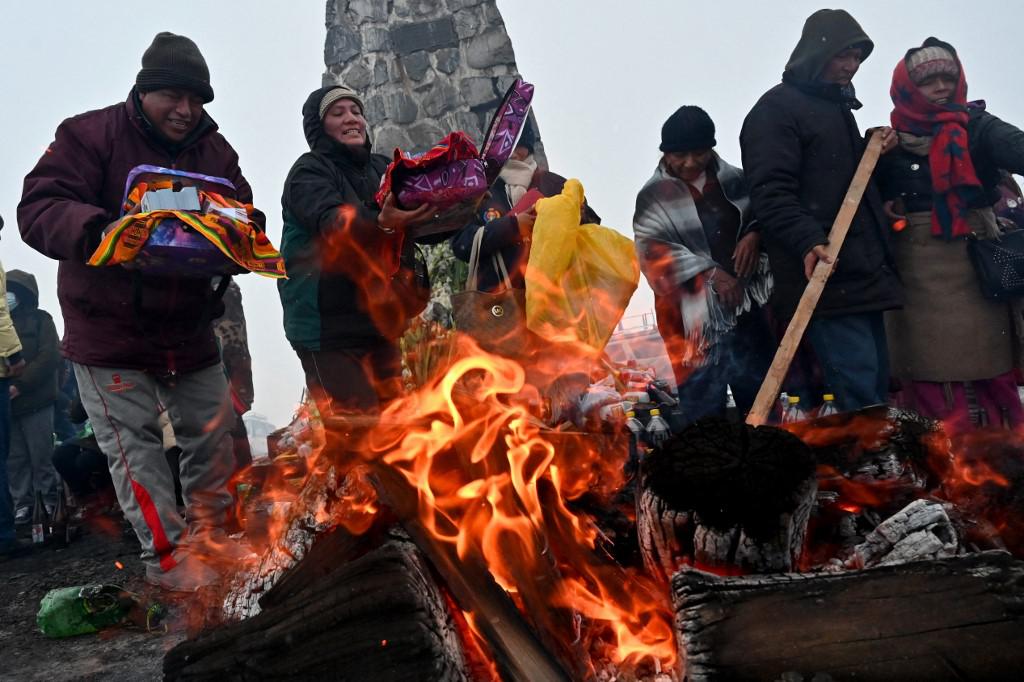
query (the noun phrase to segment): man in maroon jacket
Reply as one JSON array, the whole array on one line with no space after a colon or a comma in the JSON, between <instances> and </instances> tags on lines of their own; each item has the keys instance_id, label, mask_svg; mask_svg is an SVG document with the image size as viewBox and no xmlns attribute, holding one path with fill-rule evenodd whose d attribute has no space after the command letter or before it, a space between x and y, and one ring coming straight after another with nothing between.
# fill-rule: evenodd
<instances>
[{"instance_id":1,"label":"man in maroon jacket","mask_svg":"<svg viewBox=\"0 0 1024 682\"><path fill-rule=\"evenodd\" d=\"M232 499L225 486L234 466L229 429L233 422L228 389L211 323L223 310L208 280L141 275L118 266L94 267L86 264L108 226L119 218L127 175L133 167L148 164L226 178L236 186L238 201L252 203L252 190L239 169L238 157L203 107L214 98L206 62L191 39L165 32L157 35L142 57L142 68L125 102L69 118L58 127L54 140L26 179L17 217L24 242L59 262L58 295L65 324L63 353L73 361L83 402L100 445L107 457L120 504L141 542L149 580L170 589L192 590L218 579L211 560L217 552L238 554L221 529ZM181 453L180 476L187 508L184 520L176 508L173 479L163 456L159 405L167 406ZM264 217L259 212L254 217L262 228Z\"/></svg>"}]
</instances>

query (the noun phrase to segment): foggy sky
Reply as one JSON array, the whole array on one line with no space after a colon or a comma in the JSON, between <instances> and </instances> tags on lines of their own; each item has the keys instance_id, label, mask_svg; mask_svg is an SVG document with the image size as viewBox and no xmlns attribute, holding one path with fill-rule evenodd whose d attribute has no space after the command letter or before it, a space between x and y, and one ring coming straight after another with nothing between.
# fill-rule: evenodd
<instances>
[{"instance_id":1,"label":"foggy sky","mask_svg":"<svg viewBox=\"0 0 1024 682\"><path fill-rule=\"evenodd\" d=\"M301 102L322 81L324 29L324 0L180 2L157 5L111 0L85 2L5 3L0 52L0 82L5 104L0 110L0 212L7 223L0 236L0 258L6 268L33 271L40 285L40 303L62 328L55 288L56 264L22 243L15 223L22 182L64 118L125 100L140 66L141 55L157 32L167 30L195 39L207 60L216 97L206 108L240 156L242 169L254 189L256 204L268 214L268 233L276 245L281 241L281 187L291 163L307 148L301 130ZM582 180L589 199L607 224L630 236L634 198L657 164L661 124L682 103L703 106L716 122L719 154L739 166L738 134L744 115L763 92L777 83L806 16L823 5L816 2L709 2L685 0L498 0L522 75L537 86L534 106L552 170ZM1024 8L1019 2L990 0L971 2L846 2L876 46L854 81L864 108L855 113L861 128L887 124L891 105L888 94L893 67L906 51L932 34L953 44L962 56L971 99L985 99L990 112L1016 125L1024 124L1024 99L1015 72ZM252 274L240 277L248 322L256 391L255 410L279 425L288 421L304 386L299 362L284 337L275 282ZM637 292L628 314L647 312L654 306L645 285Z\"/></svg>"}]
</instances>

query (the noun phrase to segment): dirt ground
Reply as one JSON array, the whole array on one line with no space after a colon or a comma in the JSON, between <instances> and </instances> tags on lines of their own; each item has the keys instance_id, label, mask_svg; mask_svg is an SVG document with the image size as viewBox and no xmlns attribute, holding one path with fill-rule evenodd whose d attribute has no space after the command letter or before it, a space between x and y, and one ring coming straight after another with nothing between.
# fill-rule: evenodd
<instances>
[{"instance_id":1,"label":"dirt ground","mask_svg":"<svg viewBox=\"0 0 1024 682\"><path fill-rule=\"evenodd\" d=\"M162 661L164 653L184 638L184 628L180 623L183 604L176 604L143 582L143 566L139 558L139 546L132 531L118 519L104 518L102 524L90 524L68 548L43 547L15 558L0 562L0 680L158 680L162 678ZM49 639L38 630L35 621L41 598L51 589L93 583L118 584L169 606L168 633L148 633L140 629L125 627L64 639ZM119 569L114 562L120 562L125 568Z\"/></svg>"}]
</instances>

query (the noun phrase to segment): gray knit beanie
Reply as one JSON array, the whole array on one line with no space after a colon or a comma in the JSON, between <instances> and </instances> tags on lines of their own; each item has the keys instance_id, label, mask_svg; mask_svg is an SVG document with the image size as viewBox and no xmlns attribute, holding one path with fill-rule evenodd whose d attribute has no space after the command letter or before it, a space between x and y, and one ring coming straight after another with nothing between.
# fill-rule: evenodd
<instances>
[{"instance_id":1,"label":"gray knit beanie","mask_svg":"<svg viewBox=\"0 0 1024 682\"><path fill-rule=\"evenodd\" d=\"M934 46L923 47L911 53L907 58L907 68L911 79L916 85L929 77L938 74L946 74L957 80L960 70L955 57L950 51L942 47Z\"/></svg>"},{"instance_id":2,"label":"gray knit beanie","mask_svg":"<svg viewBox=\"0 0 1024 682\"><path fill-rule=\"evenodd\" d=\"M355 91L343 85L338 85L326 92L322 98L319 107L319 117L322 120L332 104L341 99L350 99L354 101L359 105L361 112L365 112L365 107L362 101Z\"/></svg>"}]
</instances>

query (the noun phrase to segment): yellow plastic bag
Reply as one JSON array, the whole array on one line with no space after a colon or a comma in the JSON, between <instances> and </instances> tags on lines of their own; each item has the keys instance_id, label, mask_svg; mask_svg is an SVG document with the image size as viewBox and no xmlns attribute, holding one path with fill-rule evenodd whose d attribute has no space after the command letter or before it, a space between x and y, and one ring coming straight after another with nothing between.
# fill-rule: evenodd
<instances>
[{"instance_id":1,"label":"yellow plastic bag","mask_svg":"<svg viewBox=\"0 0 1024 682\"><path fill-rule=\"evenodd\" d=\"M613 229L593 224L580 225L580 216L584 198L583 187L577 179L569 179L560 195L540 200L537 204L537 217L533 230L533 240L526 273L526 316L528 329L549 341L567 343L582 343L599 352L605 347L638 284L640 272L633 242Z\"/></svg>"}]
</instances>

